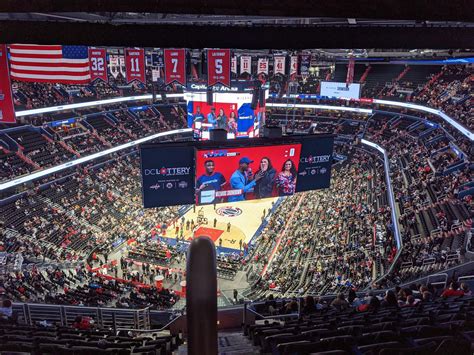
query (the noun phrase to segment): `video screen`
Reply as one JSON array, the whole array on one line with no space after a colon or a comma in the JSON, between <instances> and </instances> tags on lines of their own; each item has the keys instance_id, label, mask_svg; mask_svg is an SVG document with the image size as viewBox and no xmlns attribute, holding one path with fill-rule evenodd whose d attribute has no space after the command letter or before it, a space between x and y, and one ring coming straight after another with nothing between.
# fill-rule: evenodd
<instances>
[{"instance_id":1,"label":"video screen","mask_svg":"<svg viewBox=\"0 0 474 355\"><path fill-rule=\"evenodd\" d=\"M252 92L238 93L213 93L213 104L207 104L207 97L205 92L188 92L185 96L187 103L188 127L193 128L196 138L205 140L209 139L209 130L217 128L227 130L227 139L242 138L251 138L259 136L259 128L263 125L265 112L263 106L258 105L254 110L251 106L252 98Z\"/></svg>"},{"instance_id":2,"label":"video screen","mask_svg":"<svg viewBox=\"0 0 474 355\"><path fill-rule=\"evenodd\" d=\"M296 191L299 192L329 188L331 179L331 168L333 156L334 137L305 136L301 138L301 142L302 146L300 156L300 162L298 172L298 179Z\"/></svg>"},{"instance_id":3,"label":"video screen","mask_svg":"<svg viewBox=\"0 0 474 355\"><path fill-rule=\"evenodd\" d=\"M140 151L141 163L142 188L143 204L145 208L190 204L194 203L194 148L186 146L170 146L163 145L151 148L141 147Z\"/></svg>"},{"instance_id":4,"label":"video screen","mask_svg":"<svg viewBox=\"0 0 474 355\"><path fill-rule=\"evenodd\" d=\"M300 157L301 144L293 144L236 148L205 150L196 150L196 170L195 174L196 180L196 205L229 202L235 202L281 196L289 196L295 194Z\"/></svg>"}]
</instances>

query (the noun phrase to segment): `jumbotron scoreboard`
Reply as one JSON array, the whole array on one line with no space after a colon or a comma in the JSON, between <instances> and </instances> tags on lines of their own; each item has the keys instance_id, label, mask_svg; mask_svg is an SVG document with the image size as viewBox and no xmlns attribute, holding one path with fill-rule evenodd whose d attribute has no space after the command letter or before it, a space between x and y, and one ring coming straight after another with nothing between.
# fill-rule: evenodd
<instances>
[{"instance_id":1,"label":"jumbotron scoreboard","mask_svg":"<svg viewBox=\"0 0 474 355\"><path fill-rule=\"evenodd\" d=\"M275 139L261 138L242 140L230 140L223 142L206 141L163 144L148 144L140 147L143 203L145 208L176 205L195 204L199 205L241 201L282 196L289 196L304 191L330 188L334 135L303 135Z\"/></svg>"}]
</instances>

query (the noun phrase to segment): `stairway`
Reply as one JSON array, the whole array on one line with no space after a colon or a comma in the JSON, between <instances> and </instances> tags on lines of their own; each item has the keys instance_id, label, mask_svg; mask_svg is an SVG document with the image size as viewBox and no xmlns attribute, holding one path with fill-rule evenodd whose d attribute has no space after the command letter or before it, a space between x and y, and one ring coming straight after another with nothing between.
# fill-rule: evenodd
<instances>
[{"instance_id":1,"label":"stairway","mask_svg":"<svg viewBox=\"0 0 474 355\"><path fill-rule=\"evenodd\" d=\"M252 345L250 340L244 336L242 331L238 331L236 332L222 332L218 334L218 354L222 355L253 354L259 354L260 352L258 347Z\"/></svg>"},{"instance_id":2,"label":"stairway","mask_svg":"<svg viewBox=\"0 0 474 355\"><path fill-rule=\"evenodd\" d=\"M66 143L65 141L61 140L57 142L60 144L58 145L60 145L65 149L76 156L77 158L81 157L80 153L79 153L76 151L71 147L67 144Z\"/></svg>"},{"instance_id":3,"label":"stairway","mask_svg":"<svg viewBox=\"0 0 474 355\"><path fill-rule=\"evenodd\" d=\"M245 355L260 354L259 348L252 345L250 340L244 336L242 331L236 331L232 332L220 332L218 335L218 355ZM178 351L174 352L174 354L179 355L183 355L187 354L187 346L186 342L179 347Z\"/></svg>"},{"instance_id":4,"label":"stairway","mask_svg":"<svg viewBox=\"0 0 474 355\"><path fill-rule=\"evenodd\" d=\"M36 169L40 169L40 165L35 162L29 157L25 155L21 149L18 149L15 153L19 158L28 164L33 166Z\"/></svg>"}]
</instances>

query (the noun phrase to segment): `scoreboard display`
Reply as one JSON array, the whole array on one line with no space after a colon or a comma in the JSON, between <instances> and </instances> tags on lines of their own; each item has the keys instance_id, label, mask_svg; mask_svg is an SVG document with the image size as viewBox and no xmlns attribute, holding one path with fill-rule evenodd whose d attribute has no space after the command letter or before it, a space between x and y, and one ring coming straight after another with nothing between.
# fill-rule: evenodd
<instances>
[{"instance_id":1,"label":"scoreboard display","mask_svg":"<svg viewBox=\"0 0 474 355\"><path fill-rule=\"evenodd\" d=\"M140 147L141 157L142 187L143 203L145 208L176 205L195 204L199 205L241 201L281 196L290 196L299 192L325 188L329 188L330 184L334 137L326 135L308 135L287 137L276 139L261 138L250 140L235 140L217 143L210 141L144 145Z\"/></svg>"}]
</instances>

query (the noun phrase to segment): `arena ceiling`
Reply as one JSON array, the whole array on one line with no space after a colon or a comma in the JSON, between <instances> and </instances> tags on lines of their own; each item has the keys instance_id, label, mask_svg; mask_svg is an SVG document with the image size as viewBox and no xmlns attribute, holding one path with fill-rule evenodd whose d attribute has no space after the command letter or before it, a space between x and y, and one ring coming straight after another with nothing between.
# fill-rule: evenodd
<instances>
[{"instance_id":1,"label":"arena ceiling","mask_svg":"<svg viewBox=\"0 0 474 355\"><path fill-rule=\"evenodd\" d=\"M208 47L296 49L313 48L411 48L454 49L474 47L474 2L470 0L427 0L415 1L397 0L334 1L238 0L209 0L204 2L184 0L100 0L94 1L72 0L32 0L28 1L2 0L0 4L0 31L3 42L53 43L99 45L119 45L202 48Z\"/></svg>"}]
</instances>

